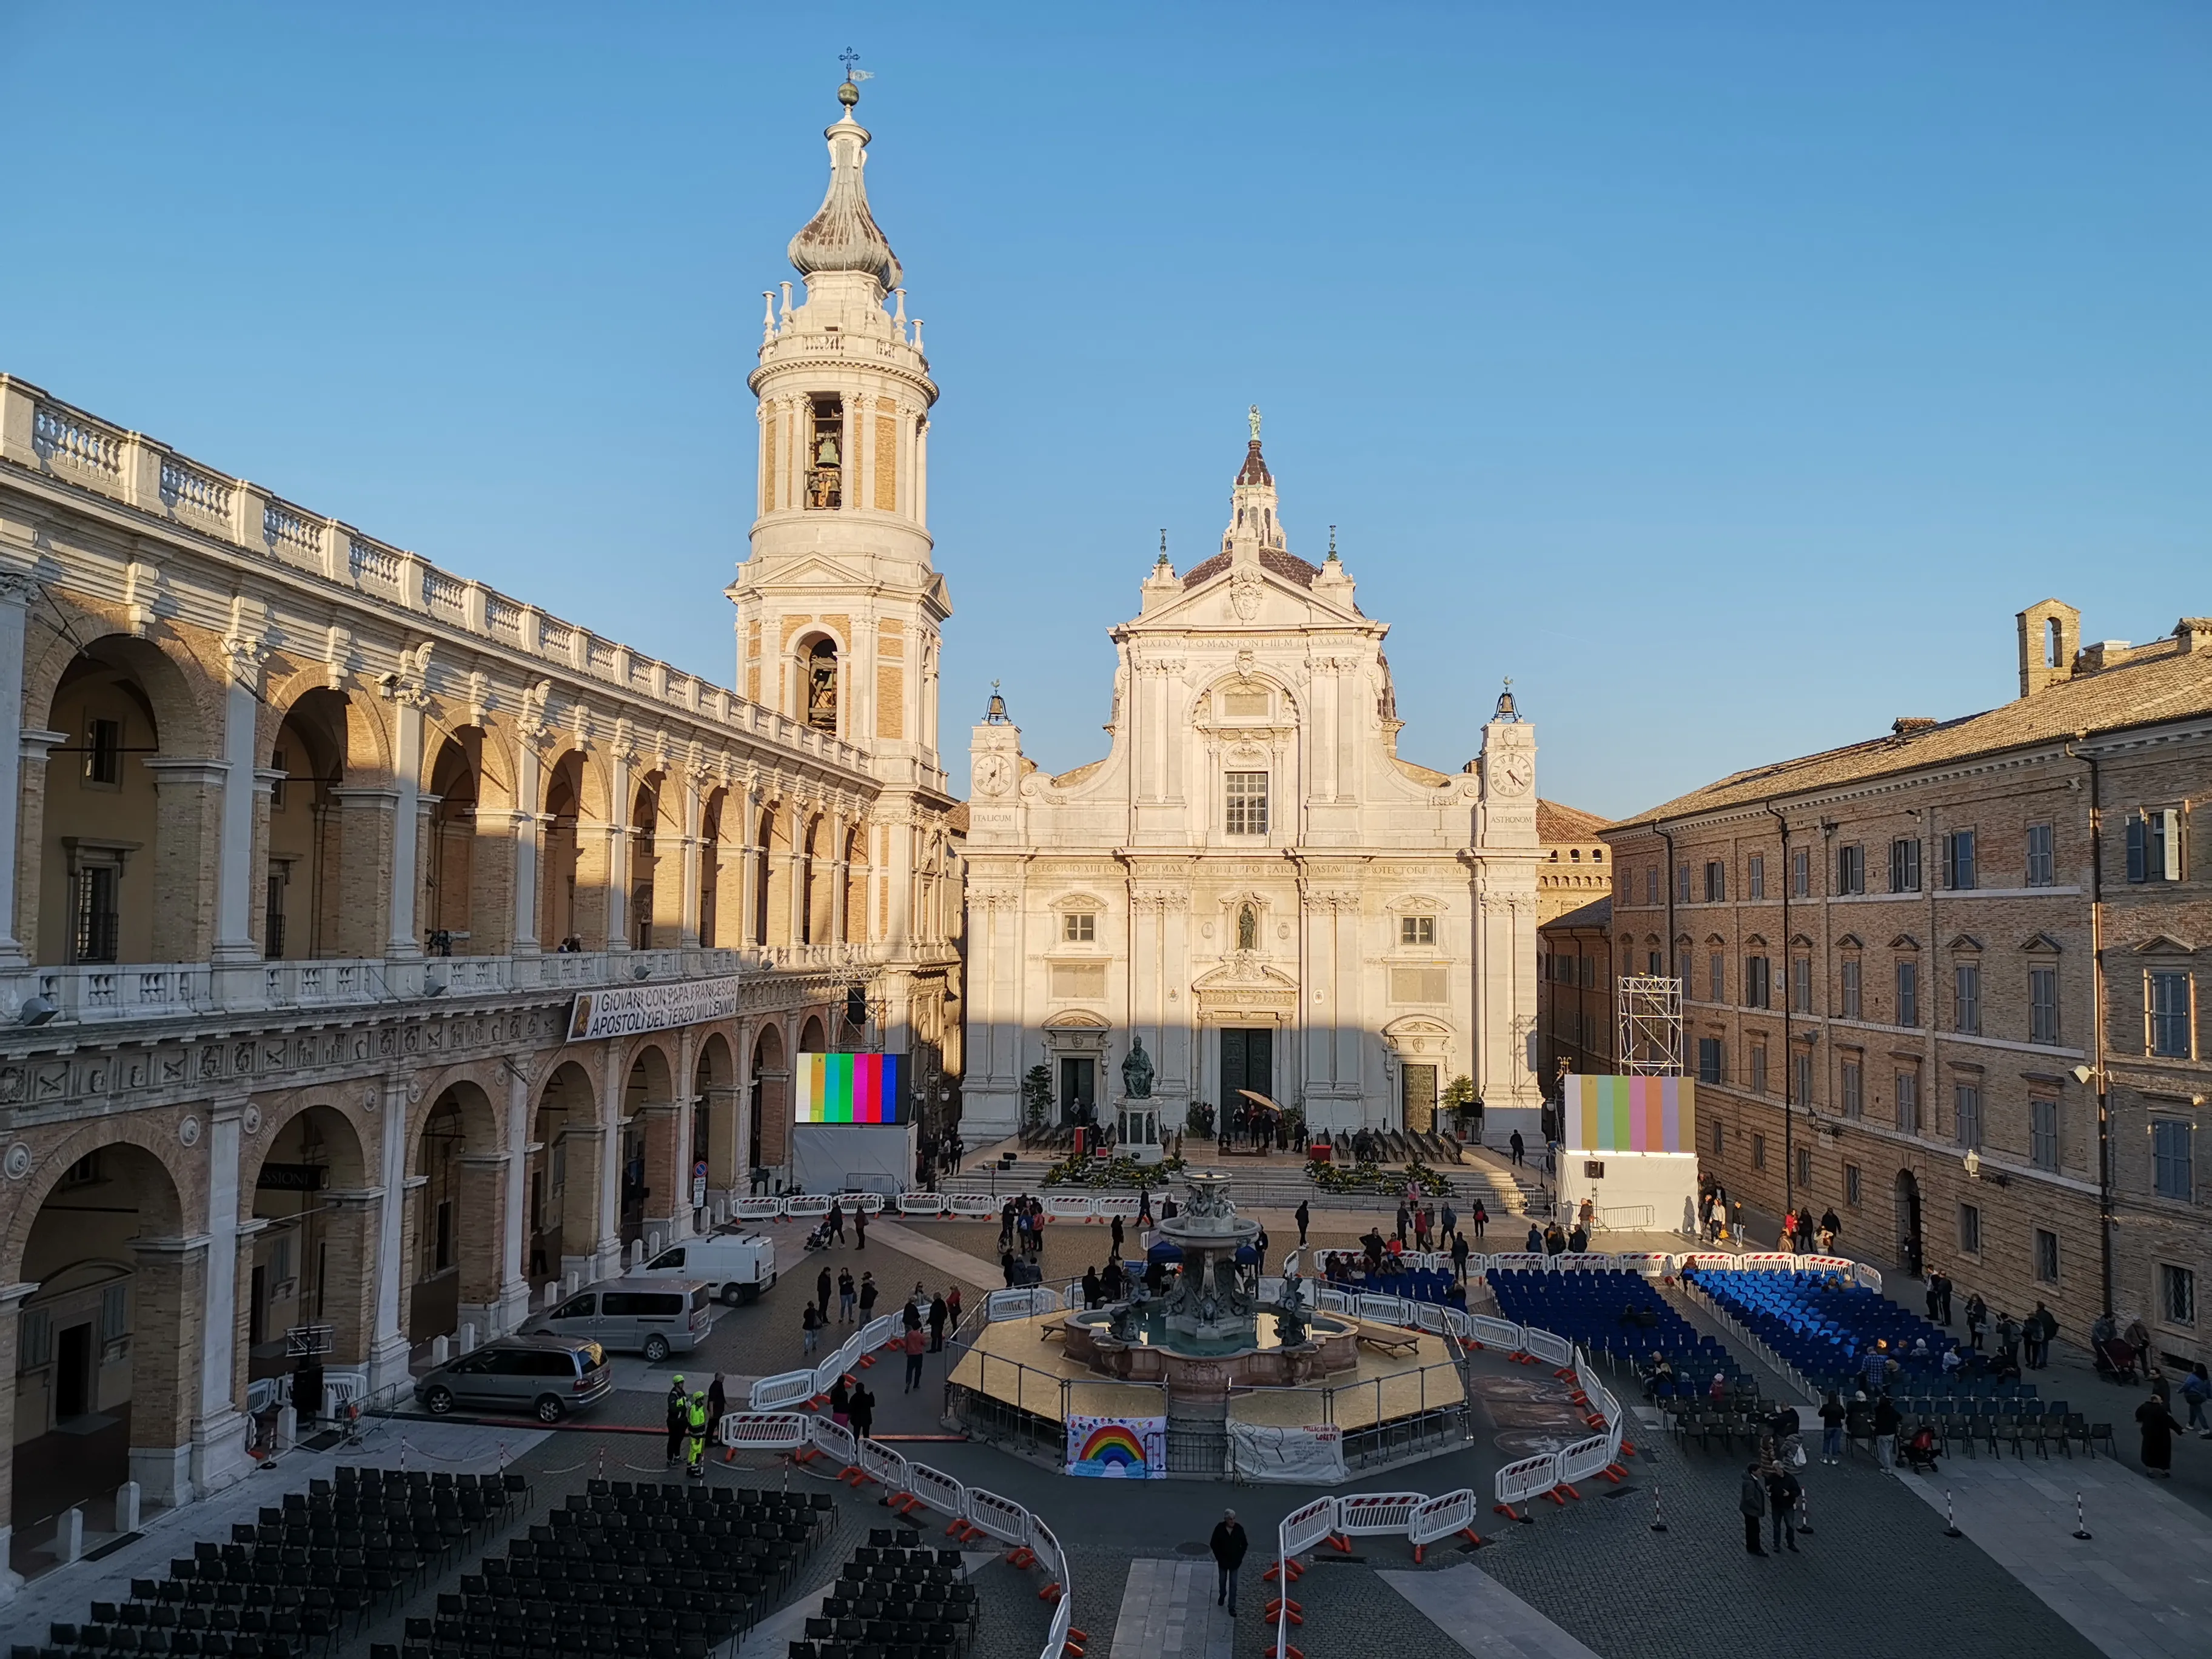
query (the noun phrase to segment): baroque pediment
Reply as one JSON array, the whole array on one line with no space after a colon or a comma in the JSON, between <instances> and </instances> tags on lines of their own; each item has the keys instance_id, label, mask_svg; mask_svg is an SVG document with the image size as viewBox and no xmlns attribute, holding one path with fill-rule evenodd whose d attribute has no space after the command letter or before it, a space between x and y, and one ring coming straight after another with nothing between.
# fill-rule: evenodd
<instances>
[{"instance_id":1,"label":"baroque pediment","mask_svg":"<svg viewBox=\"0 0 2212 1659\"><path fill-rule=\"evenodd\" d=\"M1200 991L1249 988L1295 990L1296 981L1252 951L1238 951L1194 980L1193 988Z\"/></svg>"}]
</instances>

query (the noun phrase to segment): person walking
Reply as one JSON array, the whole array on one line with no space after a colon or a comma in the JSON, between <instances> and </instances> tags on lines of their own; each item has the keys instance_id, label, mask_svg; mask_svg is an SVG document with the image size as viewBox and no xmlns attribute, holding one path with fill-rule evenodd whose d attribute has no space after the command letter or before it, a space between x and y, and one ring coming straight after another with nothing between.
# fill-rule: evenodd
<instances>
[{"instance_id":1,"label":"person walking","mask_svg":"<svg viewBox=\"0 0 2212 1659\"><path fill-rule=\"evenodd\" d=\"M864 1250L866 1246L866 1237L868 1220L866 1208L856 1206L854 1217L856 1250Z\"/></svg>"},{"instance_id":2,"label":"person walking","mask_svg":"<svg viewBox=\"0 0 2212 1659\"><path fill-rule=\"evenodd\" d=\"M1883 1469L1893 1471L1897 1465L1898 1433L1901 1422L1901 1413L1892 1397L1885 1391L1875 1404L1874 1420L1878 1465Z\"/></svg>"},{"instance_id":3,"label":"person walking","mask_svg":"<svg viewBox=\"0 0 2212 1659\"><path fill-rule=\"evenodd\" d=\"M1294 1217L1298 1231L1298 1242L1301 1250L1307 1246L1310 1216L1310 1204L1303 1199L1294 1212ZM1119 1240L1117 1237L1116 1244L1118 1250Z\"/></svg>"},{"instance_id":4,"label":"person walking","mask_svg":"<svg viewBox=\"0 0 2212 1659\"><path fill-rule=\"evenodd\" d=\"M1512 1131L1509 1138L1509 1144L1511 1164L1516 1167L1522 1166L1524 1161L1525 1145L1521 1133L1517 1128Z\"/></svg>"},{"instance_id":5,"label":"person walking","mask_svg":"<svg viewBox=\"0 0 2212 1659\"><path fill-rule=\"evenodd\" d=\"M1778 1552L1786 1547L1790 1553L1796 1553L1796 1516L1802 1488L1794 1474L1785 1466L1778 1463L1767 1471L1764 1479L1771 1525L1771 1548Z\"/></svg>"},{"instance_id":6,"label":"person walking","mask_svg":"<svg viewBox=\"0 0 2212 1659\"><path fill-rule=\"evenodd\" d=\"M1256 1255L1255 1270L1258 1274L1265 1274L1267 1271L1267 1262L1270 1249L1270 1239L1263 1224L1259 1229L1254 1240L1254 1246Z\"/></svg>"},{"instance_id":7,"label":"person walking","mask_svg":"<svg viewBox=\"0 0 2212 1659\"><path fill-rule=\"evenodd\" d=\"M1395 1220L1395 1230L1396 1240L1401 1252L1407 1247L1411 1220L1411 1214L1404 1200L1401 1200L1396 1207Z\"/></svg>"},{"instance_id":8,"label":"person walking","mask_svg":"<svg viewBox=\"0 0 2212 1659\"><path fill-rule=\"evenodd\" d=\"M1114 1259L1119 1260L1123 1252L1126 1235L1122 1218L1117 1214L1111 1218L1109 1232L1111 1253Z\"/></svg>"},{"instance_id":9,"label":"person walking","mask_svg":"<svg viewBox=\"0 0 2212 1659\"><path fill-rule=\"evenodd\" d=\"M1970 1349L1979 1353L1988 1324L1988 1308L1978 1291L1970 1294L1965 1305L1964 1313Z\"/></svg>"},{"instance_id":10,"label":"person walking","mask_svg":"<svg viewBox=\"0 0 2212 1659\"><path fill-rule=\"evenodd\" d=\"M941 1352L944 1345L944 1334L949 1314L948 1305L944 1296L940 1293L931 1298L927 1318L929 1332L929 1352Z\"/></svg>"},{"instance_id":11,"label":"person walking","mask_svg":"<svg viewBox=\"0 0 2212 1659\"><path fill-rule=\"evenodd\" d=\"M922 1387L922 1376L927 1340L917 1322L905 1330L902 1340L902 1347L906 1358L905 1384L902 1393L910 1393Z\"/></svg>"},{"instance_id":12,"label":"person walking","mask_svg":"<svg viewBox=\"0 0 2212 1659\"><path fill-rule=\"evenodd\" d=\"M809 1301L802 1316L803 1350L806 1355L812 1356L817 1350L820 1330L825 1322L822 1314L815 1303Z\"/></svg>"},{"instance_id":13,"label":"person walking","mask_svg":"<svg viewBox=\"0 0 2212 1659\"><path fill-rule=\"evenodd\" d=\"M1832 1389L1826 1395L1820 1409L1819 1414L1823 1425L1822 1462L1829 1466L1839 1465L1843 1457L1847 1412L1838 1394Z\"/></svg>"},{"instance_id":14,"label":"person walking","mask_svg":"<svg viewBox=\"0 0 2212 1659\"><path fill-rule=\"evenodd\" d=\"M1998 1356L2004 1366L2017 1370L2019 1364L2019 1350L2024 1335L2023 1328L2008 1311L2000 1310L1996 1328L1996 1338Z\"/></svg>"},{"instance_id":15,"label":"person walking","mask_svg":"<svg viewBox=\"0 0 2212 1659\"><path fill-rule=\"evenodd\" d=\"M853 1431L860 1438L866 1438L872 1436L875 1398L863 1382L856 1382L848 1400L848 1413Z\"/></svg>"},{"instance_id":16,"label":"person walking","mask_svg":"<svg viewBox=\"0 0 2212 1659\"><path fill-rule=\"evenodd\" d=\"M845 1231L845 1218L841 1200L834 1200L827 1216L826 1220L831 1237L840 1244L843 1244Z\"/></svg>"},{"instance_id":17,"label":"person walking","mask_svg":"<svg viewBox=\"0 0 2212 1659\"><path fill-rule=\"evenodd\" d=\"M864 1324L873 1317L873 1310L878 1298L878 1292L872 1273L864 1271L859 1289L858 1305L860 1321Z\"/></svg>"},{"instance_id":18,"label":"person walking","mask_svg":"<svg viewBox=\"0 0 2212 1659\"><path fill-rule=\"evenodd\" d=\"M1209 1547L1218 1568L1217 1606L1225 1606L1232 1620L1237 1616L1237 1573L1249 1547L1249 1539L1233 1509L1224 1510L1222 1520L1214 1528L1209 1540Z\"/></svg>"},{"instance_id":19,"label":"person walking","mask_svg":"<svg viewBox=\"0 0 2212 1659\"><path fill-rule=\"evenodd\" d=\"M678 1373L673 1377L666 1399L666 1425L667 1434L664 1466L672 1465L679 1455L685 1422L687 1395L684 1376Z\"/></svg>"},{"instance_id":20,"label":"person walking","mask_svg":"<svg viewBox=\"0 0 2212 1659\"><path fill-rule=\"evenodd\" d=\"M817 1274L816 1305L827 1319L831 1305L833 1282L830 1269L825 1263Z\"/></svg>"},{"instance_id":21,"label":"person walking","mask_svg":"<svg viewBox=\"0 0 2212 1659\"><path fill-rule=\"evenodd\" d=\"M1744 1523L1747 1553L1763 1557L1767 1553L1761 1543L1761 1522L1766 1509L1766 1489L1759 1463L1749 1463L1740 1486L1739 1507Z\"/></svg>"},{"instance_id":22,"label":"person walking","mask_svg":"<svg viewBox=\"0 0 2212 1659\"><path fill-rule=\"evenodd\" d=\"M2141 1434L2141 1454L2147 1474L2154 1479L2171 1480L2172 1437L2184 1431L2183 1425L2173 1419L2164 1395L2154 1393L2137 1407L2135 1415Z\"/></svg>"},{"instance_id":23,"label":"person walking","mask_svg":"<svg viewBox=\"0 0 2212 1659\"><path fill-rule=\"evenodd\" d=\"M1467 1281L1467 1267L1469 1254L1468 1243L1464 1235L1455 1232L1451 1247L1451 1257L1454 1266L1455 1277L1463 1285Z\"/></svg>"},{"instance_id":24,"label":"person walking","mask_svg":"<svg viewBox=\"0 0 2212 1659\"><path fill-rule=\"evenodd\" d=\"M1479 1198L1474 1204L1469 1218L1478 1243L1482 1240L1488 1218L1485 1205Z\"/></svg>"},{"instance_id":25,"label":"person walking","mask_svg":"<svg viewBox=\"0 0 2212 1659\"><path fill-rule=\"evenodd\" d=\"M1437 1240L1439 1248L1444 1248L1444 1240L1448 1237L1456 1237L1458 1230L1458 1218L1455 1211L1449 1202L1446 1201L1443 1206L1439 1220Z\"/></svg>"},{"instance_id":26,"label":"person walking","mask_svg":"<svg viewBox=\"0 0 2212 1659\"><path fill-rule=\"evenodd\" d=\"M1014 1200L1010 1196L1002 1206L1000 1213L1000 1228L998 1245L1002 1254L1011 1249L1015 1232L1016 1213Z\"/></svg>"},{"instance_id":27,"label":"person walking","mask_svg":"<svg viewBox=\"0 0 2212 1659\"><path fill-rule=\"evenodd\" d=\"M840 1323L851 1322L854 1317L856 1301L855 1283L849 1267L843 1267L838 1272L837 1285Z\"/></svg>"},{"instance_id":28,"label":"person walking","mask_svg":"<svg viewBox=\"0 0 2212 1659\"><path fill-rule=\"evenodd\" d=\"M727 1413L726 1394L721 1373L718 1370L712 1376L708 1393L708 1408L710 1422L717 1425Z\"/></svg>"},{"instance_id":29,"label":"person walking","mask_svg":"<svg viewBox=\"0 0 2212 1659\"><path fill-rule=\"evenodd\" d=\"M2198 1431L2200 1437L2212 1439L2212 1425L2208 1425L2204 1411L2208 1401L2212 1400L2212 1376L2204 1362L2195 1362L2183 1379L2180 1392L2189 1413L2187 1426Z\"/></svg>"},{"instance_id":30,"label":"person walking","mask_svg":"<svg viewBox=\"0 0 2212 1659\"><path fill-rule=\"evenodd\" d=\"M962 1311L962 1297L959 1286L955 1283L948 1286L945 1293L949 1329L956 1335L959 1328Z\"/></svg>"}]
</instances>

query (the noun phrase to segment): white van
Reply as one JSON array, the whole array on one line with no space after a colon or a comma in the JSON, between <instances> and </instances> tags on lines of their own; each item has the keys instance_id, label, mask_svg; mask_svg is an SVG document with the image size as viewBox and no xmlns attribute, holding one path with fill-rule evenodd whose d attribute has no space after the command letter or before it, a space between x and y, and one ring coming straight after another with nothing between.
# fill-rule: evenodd
<instances>
[{"instance_id":1,"label":"white van","mask_svg":"<svg viewBox=\"0 0 2212 1659\"><path fill-rule=\"evenodd\" d=\"M709 1333L713 1287L696 1279L642 1285L622 1280L607 1281L582 1291L526 1322L519 1334L590 1340L610 1351L640 1352L649 1361L658 1363L674 1352L689 1352Z\"/></svg>"},{"instance_id":2,"label":"white van","mask_svg":"<svg viewBox=\"0 0 2212 1659\"><path fill-rule=\"evenodd\" d=\"M753 1301L777 1279L774 1242L763 1234L729 1232L687 1240L667 1249L631 1273L631 1277L665 1276L703 1280L714 1286L722 1301L732 1305Z\"/></svg>"}]
</instances>

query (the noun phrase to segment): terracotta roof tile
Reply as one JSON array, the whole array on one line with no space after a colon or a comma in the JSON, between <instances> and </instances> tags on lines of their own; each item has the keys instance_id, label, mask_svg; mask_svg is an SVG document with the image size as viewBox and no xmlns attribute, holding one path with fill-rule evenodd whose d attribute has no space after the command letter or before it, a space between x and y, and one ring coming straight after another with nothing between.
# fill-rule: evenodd
<instances>
[{"instance_id":1,"label":"terracotta roof tile","mask_svg":"<svg viewBox=\"0 0 2212 1659\"><path fill-rule=\"evenodd\" d=\"M1556 929L1583 927L1609 928L1612 901L1609 896L1594 900L1541 924L1538 931L1542 933Z\"/></svg>"},{"instance_id":2,"label":"terracotta roof tile","mask_svg":"<svg viewBox=\"0 0 2212 1659\"><path fill-rule=\"evenodd\" d=\"M1597 815L1540 798L1536 807L1537 831L1540 843L1585 842L1595 841L1610 822Z\"/></svg>"},{"instance_id":3,"label":"terracotta roof tile","mask_svg":"<svg viewBox=\"0 0 2212 1659\"><path fill-rule=\"evenodd\" d=\"M1298 557L1280 550L1261 547L1257 555L1262 567L1301 586L1310 588L1320 572L1318 568ZM1220 574L1229 569L1232 556L1225 551L1212 556L1194 567L1182 579L1186 591Z\"/></svg>"}]
</instances>

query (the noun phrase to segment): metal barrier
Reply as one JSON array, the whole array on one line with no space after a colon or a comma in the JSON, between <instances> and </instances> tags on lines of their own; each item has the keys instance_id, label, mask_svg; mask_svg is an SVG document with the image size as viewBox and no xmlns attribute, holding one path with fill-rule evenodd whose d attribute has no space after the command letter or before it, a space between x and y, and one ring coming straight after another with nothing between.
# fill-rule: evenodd
<instances>
[{"instance_id":1,"label":"metal barrier","mask_svg":"<svg viewBox=\"0 0 2212 1659\"><path fill-rule=\"evenodd\" d=\"M848 1214L857 1210L873 1214L881 1212L884 1206L882 1194L872 1191L855 1189L841 1193L836 1195L837 1205Z\"/></svg>"},{"instance_id":2,"label":"metal barrier","mask_svg":"<svg viewBox=\"0 0 2212 1659\"><path fill-rule=\"evenodd\" d=\"M897 1206L901 1216L936 1216L944 1212L945 1200L937 1194L903 1194L899 1196Z\"/></svg>"},{"instance_id":3,"label":"metal barrier","mask_svg":"<svg viewBox=\"0 0 2212 1659\"><path fill-rule=\"evenodd\" d=\"M1571 1488L1575 1482L1589 1479L1601 1473L1614 1461L1609 1433L1601 1433L1576 1442L1557 1453L1559 1484Z\"/></svg>"},{"instance_id":4,"label":"metal barrier","mask_svg":"<svg viewBox=\"0 0 2212 1659\"><path fill-rule=\"evenodd\" d=\"M1513 1515L1516 1505L1552 1491L1559 1483L1559 1460L1557 1455L1547 1453L1516 1461L1498 1469L1493 1481L1496 1511Z\"/></svg>"},{"instance_id":5,"label":"metal barrier","mask_svg":"<svg viewBox=\"0 0 2212 1659\"><path fill-rule=\"evenodd\" d=\"M832 1200L828 1194L788 1194L779 1200L781 1215L792 1218L816 1218L826 1217L831 1206Z\"/></svg>"},{"instance_id":6,"label":"metal barrier","mask_svg":"<svg viewBox=\"0 0 2212 1659\"><path fill-rule=\"evenodd\" d=\"M910 1461L907 1467L907 1490L920 1504L955 1520L965 1520L968 1489L957 1480L928 1466Z\"/></svg>"},{"instance_id":7,"label":"metal barrier","mask_svg":"<svg viewBox=\"0 0 2212 1659\"><path fill-rule=\"evenodd\" d=\"M785 1407L804 1404L816 1396L814 1370L783 1373L759 1379L751 1385L748 1397L748 1406L752 1413L774 1413Z\"/></svg>"},{"instance_id":8,"label":"metal barrier","mask_svg":"<svg viewBox=\"0 0 2212 1659\"><path fill-rule=\"evenodd\" d=\"M1312 1501L1286 1515L1278 1528L1285 1556L1299 1554L1318 1545L1336 1531L1337 1498L1325 1497Z\"/></svg>"},{"instance_id":9,"label":"metal barrier","mask_svg":"<svg viewBox=\"0 0 2212 1659\"><path fill-rule=\"evenodd\" d=\"M825 1395L835 1382L842 1376L854 1370L858 1364L860 1351L857 1337L849 1340L816 1367L813 1397Z\"/></svg>"},{"instance_id":10,"label":"metal barrier","mask_svg":"<svg viewBox=\"0 0 2212 1659\"><path fill-rule=\"evenodd\" d=\"M1616 1254L1614 1259L1617 1267L1621 1270L1637 1273L1645 1278L1662 1278L1668 1276L1672 1270L1674 1259L1669 1254L1660 1252L1626 1252Z\"/></svg>"},{"instance_id":11,"label":"metal barrier","mask_svg":"<svg viewBox=\"0 0 2212 1659\"><path fill-rule=\"evenodd\" d=\"M908 1460L901 1454L872 1439L860 1439L858 1443L858 1467L864 1476L878 1483L884 1488L886 1496L908 1490Z\"/></svg>"},{"instance_id":12,"label":"metal barrier","mask_svg":"<svg viewBox=\"0 0 2212 1659\"><path fill-rule=\"evenodd\" d=\"M879 1316L865 1324L850 1341L857 1346L861 1359L890 1346L902 1335L903 1325L902 1317L897 1314Z\"/></svg>"},{"instance_id":13,"label":"metal barrier","mask_svg":"<svg viewBox=\"0 0 2212 1659\"><path fill-rule=\"evenodd\" d=\"M1340 1291L1324 1285L1317 1285L1315 1291L1316 1306L1323 1310L1340 1313L1352 1311L1353 1305L1352 1297Z\"/></svg>"},{"instance_id":14,"label":"metal barrier","mask_svg":"<svg viewBox=\"0 0 2212 1659\"><path fill-rule=\"evenodd\" d=\"M1833 1255L1805 1255L1796 1257L1796 1264L1800 1270L1818 1273L1833 1273L1848 1279L1852 1278L1855 1264L1850 1259Z\"/></svg>"},{"instance_id":15,"label":"metal barrier","mask_svg":"<svg viewBox=\"0 0 2212 1659\"><path fill-rule=\"evenodd\" d=\"M779 1198L765 1196L748 1196L737 1199L733 1206L733 1215L739 1219L771 1219L780 1218L783 1213L782 1200Z\"/></svg>"},{"instance_id":16,"label":"metal barrier","mask_svg":"<svg viewBox=\"0 0 2212 1659\"><path fill-rule=\"evenodd\" d=\"M1444 1304L1421 1302L1410 1304L1414 1323L1422 1330L1441 1334L1444 1330Z\"/></svg>"},{"instance_id":17,"label":"metal barrier","mask_svg":"<svg viewBox=\"0 0 2212 1659\"><path fill-rule=\"evenodd\" d=\"M1471 1340L1480 1347L1498 1349L1510 1353L1526 1352L1526 1331L1522 1326L1492 1316L1471 1314L1468 1317Z\"/></svg>"},{"instance_id":18,"label":"metal barrier","mask_svg":"<svg viewBox=\"0 0 2212 1659\"><path fill-rule=\"evenodd\" d=\"M804 1414L789 1413L726 1413L717 1424L716 1442L728 1449L763 1452L795 1450L808 1443L811 1419Z\"/></svg>"},{"instance_id":19,"label":"metal barrier","mask_svg":"<svg viewBox=\"0 0 2212 1659\"><path fill-rule=\"evenodd\" d=\"M1551 1258L1541 1252L1516 1252L1494 1255L1489 1258L1489 1268L1502 1271L1516 1269L1528 1270L1542 1270L1548 1267Z\"/></svg>"},{"instance_id":20,"label":"metal barrier","mask_svg":"<svg viewBox=\"0 0 2212 1659\"><path fill-rule=\"evenodd\" d=\"M1585 1251L1562 1253L1553 1259L1553 1267L1560 1271L1574 1270L1608 1272L1613 1270L1616 1265L1615 1258L1609 1253Z\"/></svg>"},{"instance_id":21,"label":"metal barrier","mask_svg":"<svg viewBox=\"0 0 2212 1659\"><path fill-rule=\"evenodd\" d=\"M1450 1334L1462 1340L1466 1340L1471 1335L1472 1318L1462 1309L1448 1304L1439 1305L1444 1329Z\"/></svg>"},{"instance_id":22,"label":"metal barrier","mask_svg":"<svg viewBox=\"0 0 2212 1659\"><path fill-rule=\"evenodd\" d=\"M1425 1493L1400 1492L1376 1493L1358 1493L1338 1498L1336 1531L1344 1535L1405 1532L1413 1515L1426 1500Z\"/></svg>"},{"instance_id":23,"label":"metal barrier","mask_svg":"<svg viewBox=\"0 0 2212 1659\"><path fill-rule=\"evenodd\" d=\"M1042 1200L1043 1214L1049 1219L1086 1219L1095 1213L1093 1200L1088 1194L1058 1194L1046 1196Z\"/></svg>"},{"instance_id":24,"label":"metal barrier","mask_svg":"<svg viewBox=\"0 0 2212 1659\"><path fill-rule=\"evenodd\" d=\"M1852 1273L1858 1285L1881 1294L1883 1288L1882 1276L1878 1270L1863 1262L1853 1263Z\"/></svg>"},{"instance_id":25,"label":"metal barrier","mask_svg":"<svg viewBox=\"0 0 2212 1659\"><path fill-rule=\"evenodd\" d=\"M1407 1322L1404 1300L1395 1296L1361 1293L1357 1296L1355 1307L1358 1317L1380 1322L1402 1325Z\"/></svg>"},{"instance_id":26,"label":"metal barrier","mask_svg":"<svg viewBox=\"0 0 2212 1659\"><path fill-rule=\"evenodd\" d=\"M980 1488L968 1488L965 1519L977 1530L1016 1548L1027 1547L1030 1517L1024 1507Z\"/></svg>"},{"instance_id":27,"label":"metal barrier","mask_svg":"<svg viewBox=\"0 0 2212 1659\"><path fill-rule=\"evenodd\" d=\"M1474 1530L1477 1498L1471 1488L1462 1488L1419 1504L1408 1518L1406 1532L1418 1565L1423 1561L1426 1545L1455 1535L1463 1535L1474 1541L1480 1541Z\"/></svg>"},{"instance_id":28,"label":"metal barrier","mask_svg":"<svg viewBox=\"0 0 2212 1659\"><path fill-rule=\"evenodd\" d=\"M1071 1595L1064 1593L1058 1598L1047 1643L1040 1654L1040 1659L1066 1659L1073 1634L1073 1603Z\"/></svg>"},{"instance_id":29,"label":"metal barrier","mask_svg":"<svg viewBox=\"0 0 2212 1659\"><path fill-rule=\"evenodd\" d=\"M1139 1212L1140 1199L1134 1195L1101 1194L1093 1196L1092 1201L1095 1216L1102 1221L1106 1221L1115 1216L1133 1219Z\"/></svg>"},{"instance_id":30,"label":"metal barrier","mask_svg":"<svg viewBox=\"0 0 2212 1659\"><path fill-rule=\"evenodd\" d=\"M1735 1258L1734 1266L1747 1269L1790 1271L1797 1267L1797 1257L1793 1254L1784 1252L1747 1252Z\"/></svg>"},{"instance_id":31,"label":"metal barrier","mask_svg":"<svg viewBox=\"0 0 2212 1659\"><path fill-rule=\"evenodd\" d=\"M987 1218L1000 1215L1001 1207L1000 1201L988 1194L956 1194L948 1195L945 1200L945 1212L955 1218Z\"/></svg>"},{"instance_id":32,"label":"metal barrier","mask_svg":"<svg viewBox=\"0 0 2212 1659\"><path fill-rule=\"evenodd\" d=\"M985 1305L987 1319L992 1321L1030 1317L1058 1311L1061 1310L1060 1291L1042 1285L993 1291L988 1296Z\"/></svg>"},{"instance_id":33,"label":"metal barrier","mask_svg":"<svg viewBox=\"0 0 2212 1659\"><path fill-rule=\"evenodd\" d=\"M841 1471L856 1467L857 1447L854 1437L848 1427L819 1417L809 1419L809 1446L802 1457L825 1453L838 1461Z\"/></svg>"},{"instance_id":34,"label":"metal barrier","mask_svg":"<svg viewBox=\"0 0 2212 1659\"><path fill-rule=\"evenodd\" d=\"M1560 1366L1571 1364L1575 1350L1571 1343L1552 1333L1532 1327L1524 1329L1524 1351L1547 1364Z\"/></svg>"}]
</instances>

